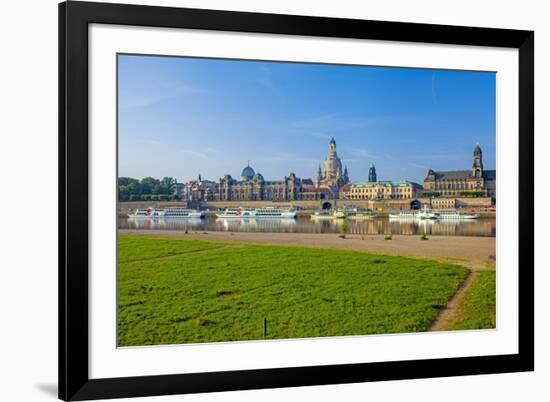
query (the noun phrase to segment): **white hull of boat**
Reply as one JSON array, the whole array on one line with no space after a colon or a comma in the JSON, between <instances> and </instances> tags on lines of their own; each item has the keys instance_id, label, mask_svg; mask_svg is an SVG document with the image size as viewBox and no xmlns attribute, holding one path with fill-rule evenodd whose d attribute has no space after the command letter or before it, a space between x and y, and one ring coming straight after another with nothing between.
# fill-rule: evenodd
<instances>
[{"instance_id":1,"label":"white hull of boat","mask_svg":"<svg viewBox=\"0 0 550 402\"><path fill-rule=\"evenodd\" d=\"M283 211L279 212L267 213L258 212L254 210L247 210L237 213L230 213L224 212L216 213L217 218L226 219L268 219L272 220L283 219L295 219L298 214L294 211Z\"/></svg>"},{"instance_id":2,"label":"white hull of boat","mask_svg":"<svg viewBox=\"0 0 550 402\"><path fill-rule=\"evenodd\" d=\"M180 219L185 219L190 218L195 219L199 219L204 217L204 212L202 211L195 210L183 208L179 208L155 209L151 207L146 209L139 209L131 213L127 214L128 218L137 219L156 219L160 218L173 219L173 218Z\"/></svg>"}]
</instances>

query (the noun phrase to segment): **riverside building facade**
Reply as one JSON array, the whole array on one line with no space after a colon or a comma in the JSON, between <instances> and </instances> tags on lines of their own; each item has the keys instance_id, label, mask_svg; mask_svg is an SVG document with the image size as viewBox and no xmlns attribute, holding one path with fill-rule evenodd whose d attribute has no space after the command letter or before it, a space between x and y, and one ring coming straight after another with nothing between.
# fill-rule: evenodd
<instances>
[{"instance_id":1,"label":"riverside building facade","mask_svg":"<svg viewBox=\"0 0 550 402\"><path fill-rule=\"evenodd\" d=\"M478 143L473 150L473 162L471 170L445 171L435 171L430 168L424 181L424 195L428 196L443 197L490 197L494 199L496 196L496 170L485 170L483 166L482 151Z\"/></svg>"},{"instance_id":2,"label":"riverside building facade","mask_svg":"<svg viewBox=\"0 0 550 402\"><path fill-rule=\"evenodd\" d=\"M345 193L343 198L351 200L377 200L400 199L411 199L419 197L422 195L422 186L416 183L408 181L377 181L379 182L356 183L351 184Z\"/></svg>"},{"instance_id":3,"label":"riverside building facade","mask_svg":"<svg viewBox=\"0 0 550 402\"><path fill-rule=\"evenodd\" d=\"M347 167L343 167L336 150L336 142L333 137L329 143L327 156L323 164L324 170L319 166L316 182L309 178L303 179L297 177L295 173L291 172L280 180L266 180L262 174L255 171L249 162L243 169L238 179L234 178L228 173L217 182L203 180L199 174L198 180L187 182L184 189L184 199L191 201L269 201L320 200L335 199L339 197L340 189L349 183L349 179Z\"/></svg>"}]
</instances>

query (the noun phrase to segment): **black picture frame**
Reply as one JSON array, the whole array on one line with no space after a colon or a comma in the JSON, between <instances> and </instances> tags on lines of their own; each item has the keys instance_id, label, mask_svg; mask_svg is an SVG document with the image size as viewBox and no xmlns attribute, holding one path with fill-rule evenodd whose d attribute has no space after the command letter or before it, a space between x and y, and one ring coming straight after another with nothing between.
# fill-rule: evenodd
<instances>
[{"instance_id":1,"label":"black picture frame","mask_svg":"<svg viewBox=\"0 0 550 402\"><path fill-rule=\"evenodd\" d=\"M527 371L534 369L534 32L529 31L330 18L192 9L70 1L59 4L59 398L65 400L81 400L299 386ZM519 185L518 209L519 213L519 341L518 354L318 366L98 379L89 379L88 320L88 96L88 27L90 23L295 35L515 48L519 50Z\"/></svg>"}]
</instances>

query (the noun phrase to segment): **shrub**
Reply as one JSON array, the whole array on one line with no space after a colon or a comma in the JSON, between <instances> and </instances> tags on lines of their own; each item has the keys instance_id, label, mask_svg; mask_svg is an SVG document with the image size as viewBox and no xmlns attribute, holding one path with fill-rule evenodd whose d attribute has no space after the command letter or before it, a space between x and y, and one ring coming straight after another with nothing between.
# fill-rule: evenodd
<instances>
[{"instance_id":1,"label":"shrub","mask_svg":"<svg viewBox=\"0 0 550 402\"><path fill-rule=\"evenodd\" d=\"M339 237L345 239L348 231L348 222L347 218L345 218L340 226L339 231L340 229L340 233Z\"/></svg>"}]
</instances>

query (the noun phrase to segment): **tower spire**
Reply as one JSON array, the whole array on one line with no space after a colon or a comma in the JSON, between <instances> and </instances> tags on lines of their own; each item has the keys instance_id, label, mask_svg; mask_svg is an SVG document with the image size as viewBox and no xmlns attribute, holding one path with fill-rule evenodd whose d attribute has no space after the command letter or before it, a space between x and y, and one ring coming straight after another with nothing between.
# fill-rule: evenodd
<instances>
[{"instance_id":1,"label":"tower spire","mask_svg":"<svg viewBox=\"0 0 550 402\"><path fill-rule=\"evenodd\" d=\"M371 162L371 165L368 172L368 182L377 182L377 178L376 169L374 163Z\"/></svg>"},{"instance_id":2,"label":"tower spire","mask_svg":"<svg viewBox=\"0 0 550 402\"><path fill-rule=\"evenodd\" d=\"M472 175L477 178L479 178L483 177L483 168L482 155L482 151L479 145L479 143L476 143L476 145L474 149L473 156Z\"/></svg>"},{"instance_id":3,"label":"tower spire","mask_svg":"<svg viewBox=\"0 0 550 402\"><path fill-rule=\"evenodd\" d=\"M344 183L346 183L346 185L349 181L349 177L348 173L347 164L344 169L343 178Z\"/></svg>"}]
</instances>

